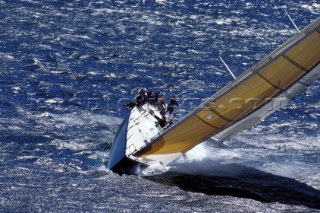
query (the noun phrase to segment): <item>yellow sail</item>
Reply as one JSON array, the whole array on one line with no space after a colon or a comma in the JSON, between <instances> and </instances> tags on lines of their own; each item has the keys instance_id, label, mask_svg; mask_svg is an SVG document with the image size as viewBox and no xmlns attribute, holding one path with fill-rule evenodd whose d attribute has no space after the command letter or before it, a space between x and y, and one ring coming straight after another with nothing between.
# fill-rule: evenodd
<instances>
[{"instance_id":1,"label":"yellow sail","mask_svg":"<svg viewBox=\"0 0 320 213\"><path fill-rule=\"evenodd\" d=\"M253 67L245 72L235 80L190 113L183 119L159 136L154 139L152 143L148 145L141 151L136 154L137 157L145 157L149 155L179 153L184 153L203 141L215 135L248 116L289 88L319 64L320 60L320 19L318 19L307 27L280 47L268 55Z\"/></svg>"}]
</instances>

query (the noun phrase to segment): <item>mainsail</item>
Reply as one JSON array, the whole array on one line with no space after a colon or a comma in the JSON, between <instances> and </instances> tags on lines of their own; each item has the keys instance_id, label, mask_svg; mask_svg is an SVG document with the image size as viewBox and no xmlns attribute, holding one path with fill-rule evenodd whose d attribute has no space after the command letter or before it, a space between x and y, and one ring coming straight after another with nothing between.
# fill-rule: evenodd
<instances>
[{"instance_id":1,"label":"mainsail","mask_svg":"<svg viewBox=\"0 0 320 213\"><path fill-rule=\"evenodd\" d=\"M191 149L198 144L211 137L219 139L224 139L256 123L276 109L266 109L275 103L282 105L278 99L290 100L297 93L320 75L320 17L303 30L241 75L190 113L184 118L155 138L141 150L137 151L134 156L140 158L144 158L150 155L164 155L176 153L184 153Z\"/></svg>"}]
</instances>

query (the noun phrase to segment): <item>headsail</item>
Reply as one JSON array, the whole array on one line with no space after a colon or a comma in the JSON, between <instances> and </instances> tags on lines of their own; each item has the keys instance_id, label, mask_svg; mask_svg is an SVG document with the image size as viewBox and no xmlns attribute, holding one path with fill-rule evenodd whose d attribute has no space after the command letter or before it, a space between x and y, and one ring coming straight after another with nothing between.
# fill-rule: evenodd
<instances>
[{"instance_id":1,"label":"headsail","mask_svg":"<svg viewBox=\"0 0 320 213\"><path fill-rule=\"evenodd\" d=\"M190 113L176 124L155 138L141 150L134 154L137 157L146 157L150 155L160 155L176 153L184 153L203 141L213 136L219 139L223 139L231 136L242 129L238 126L243 123L244 127L248 127L258 122L263 117L271 113L262 112L273 99L280 96L289 99L300 90L306 86L307 81L316 79L320 74L320 17L303 30L241 75ZM261 114L251 118L249 117L255 114Z\"/></svg>"}]
</instances>

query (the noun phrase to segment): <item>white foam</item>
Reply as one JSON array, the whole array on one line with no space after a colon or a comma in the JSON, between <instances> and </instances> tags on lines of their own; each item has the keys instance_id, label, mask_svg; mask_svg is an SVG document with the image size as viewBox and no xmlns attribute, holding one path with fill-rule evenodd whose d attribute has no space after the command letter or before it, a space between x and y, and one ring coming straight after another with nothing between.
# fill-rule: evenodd
<instances>
[{"instance_id":1,"label":"white foam","mask_svg":"<svg viewBox=\"0 0 320 213\"><path fill-rule=\"evenodd\" d=\"M76 140L68 141L57 139L56 139L51 142L52 146L53 145L59 149L63 149L76 150L84 150L88 149L89 145L88 144L80 143L80 142Z\"/></svg>"},{"instance_id":2,"label":"white foam","mask_svg":"<svg viewBox=\"0 0 320 213\"><path fill-rule=\"evenodd\" d=\"M41 117L48 117L52 119L54 119L50 121L57 122L61 122L58 124L62 125L77 126L83 126L88 125L92 126L97 125L105 125L110 126L119 124L121 121L121 119L110 116L94 114L90 113L78 113L58 114L54 114L46 112L43 113L38 116Z\"/></svg>"},{"instance_id":3,"label":"white foam","mask_svg":"<svg viewBox=\"0 0 320 213\"><path fill-rule=\"evenodd\" d=\"M63 103L65 101L63 99L59 98L52 98L54 99L49 99L45 100L46 103L53 104Z\"/></svg>"},{"instance_id":4,"label":"white foam","mask_svg":"<svg viewBox=\"0 0 320 213\"><path fill-rule=\"evenodd\" d=\"M217 19L215 20L216 24L221 25L228 25L232 23L233 21L237 21L237 19L227 18L219 18L221 19Z\"/></svg>"},{"instance_id":5,"label":"white foam","mask_svg":"<svg viewBox=\"0 0 320 213\"><path fill-rule=\"evenodd\" d=\"M164 5L168 3L167 0L156 0L155 2L159 4L160 4Z\"/></svg>"},{"instance_id":6,"label":"white foam","mask_svg":"<svg viewBox=\"0 0 320 213\"><path fill-rule=\"evenodd\" d=\"M154 164L146 168L143 168L137 167L135 172L140 175L144 176L160 174L168 171L171 168L168 166L164 166L159 163L160 164Z\"/></svg>"},{"instance_id":7,"label":"white foam","mask_svg":"<svg viewBox=\"0 0 320 213\"><path fill-rule=\"evenodd\" d=\"M320 6L320 4L316 3L314 3L311 5L305 4L301 5L301 7L308 10L312 13L317 14L319 14Z\"/></svg>"},{"instance_id":8,"label":"white foam","mask_svg":"<svg viewBox=\"0 0 320 213\"><path fill-rule=\"evenodd\" d=\"M315 171L319 171L318 163L312 160L316 154L316 150L320 150L320 135L316 136L303 136L295 135L291 136L277 135L260 135L254 132L253 137L251 134L247 135L242 134L238 135L236 140L226 141L227 147L212 147L208 142L200 144L188 152L187 152L185 156L171 165L171 169L186 173L190 173L199 172L203 173L208 172L218 172L224 169L226 165L230 165L234 164L252 168L282 176L300 179L310 177L314 177ZM306 154L311 156L310 160L305 158ZM233 175L232 171L226 170L230 175ZM236 170L234 174L238 173Z\"/></svg>"},{"instance_id":9,"label":"white foam","mask_svg":"<svg viewBox=\"0 0 320 213\"><path fill-rule=\"evenodd\" d=\"M313 3L312 6L318 9L320 9L320 4L316 3Z\"/></svg>"},{"instance_id":10,"label":"white foam","mask_svg":"<svg viewBox=\"0 0 320 213\"><path fill-rule=\"evenodd\" d=\"M100 171L105 172L105 171L109 172L110 171L105 165L101 165L95 169L98 171Z\"/></svg>"},{"instance_id":11,"label":"white foam","mask_svg":"<svg viewBox=\"0 0 320 213\"><path fill-rule=\"evenodd\" d=\"M189 162L187 163L198 162L209 159L212 161L228 163L232 163L235 161L232 159L237 159L241 158L241 154L239 153L234 152L234 151L221 148L216 148L208 146L208 144L204 143L202 143L197 146L188 152L186 153L185 157L178 160L177 163L184 163Z\"/></svg>"},{"instance_id":12,"label":"white foam","mask_svg":"<svg viewBox=\"0 0 320 213\"><path fill-rule=\"evenodd\" d=\"M13 61L15 59L12 55L0 52L0 58L8 61ZM0 3L1 5L1 1Z\"/></svg>"},{"instance_id":13,"label":"white foam","mask_svg":"<svg viewBox=\"0 0 320 213\"><path fill-rule=\"evenodd\" d=\"M295 178L302 179L300 178L319 176L319 173L316 172L318 172L320 168L318 165L312 166L308 166L303 162L296 161L289 159L283 162L272 162L264 164L262 169L260 170L274 174L286 177Z\"/></svg>"}]
</instances>

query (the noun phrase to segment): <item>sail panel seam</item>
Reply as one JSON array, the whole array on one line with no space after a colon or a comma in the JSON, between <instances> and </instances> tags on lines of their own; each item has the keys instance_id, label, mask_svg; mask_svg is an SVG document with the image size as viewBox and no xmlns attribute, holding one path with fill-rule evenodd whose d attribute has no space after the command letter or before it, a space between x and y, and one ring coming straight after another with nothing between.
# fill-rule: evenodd
<instances>
[{"instance_id":1,"label":"sail panel seam","mask_svg":"<svg viewBox=\"0 0 320 213\"><path fill-rule=\"evenodd\" d=\"M211 107L208 107L208 109L209 109L219 117L224 120L228 122L232 122L234 121L227 118Z\"/></svg>"},{"instance_id":2,"label":"sail panel seam","mask_svg":"<svg viewBox=\"0 0 320 213\"><path fill-rule=\"evenodd\" d=\"M208 125L214 128L219 129L221 129L207 122L203 119L197 115L195 116L197 117L202 121Z\"/></svg>"},{"instance_id":3,"label":"sail panel seam","mask_svg":"<svg viewBox=\"0 0 320 213\"><path fill-rule=\"evenodd\" d=\"M282 56L294 65L305 72L308 72L308 69L305 68L296 62L288 56L284 54Z\"/></svg>"},{"instance_id":4,"label":"sail panel seam","mask_svg":"<svg viewBox=\"0 0 320 213\"><path fill-rule=\"evenodd\" d=\"M259 73L256 74L259 76L268 83L275 88L281 91L283 91L283 89L278 86L275 85L261 74Z\"/></svg>"}]
</instances>

